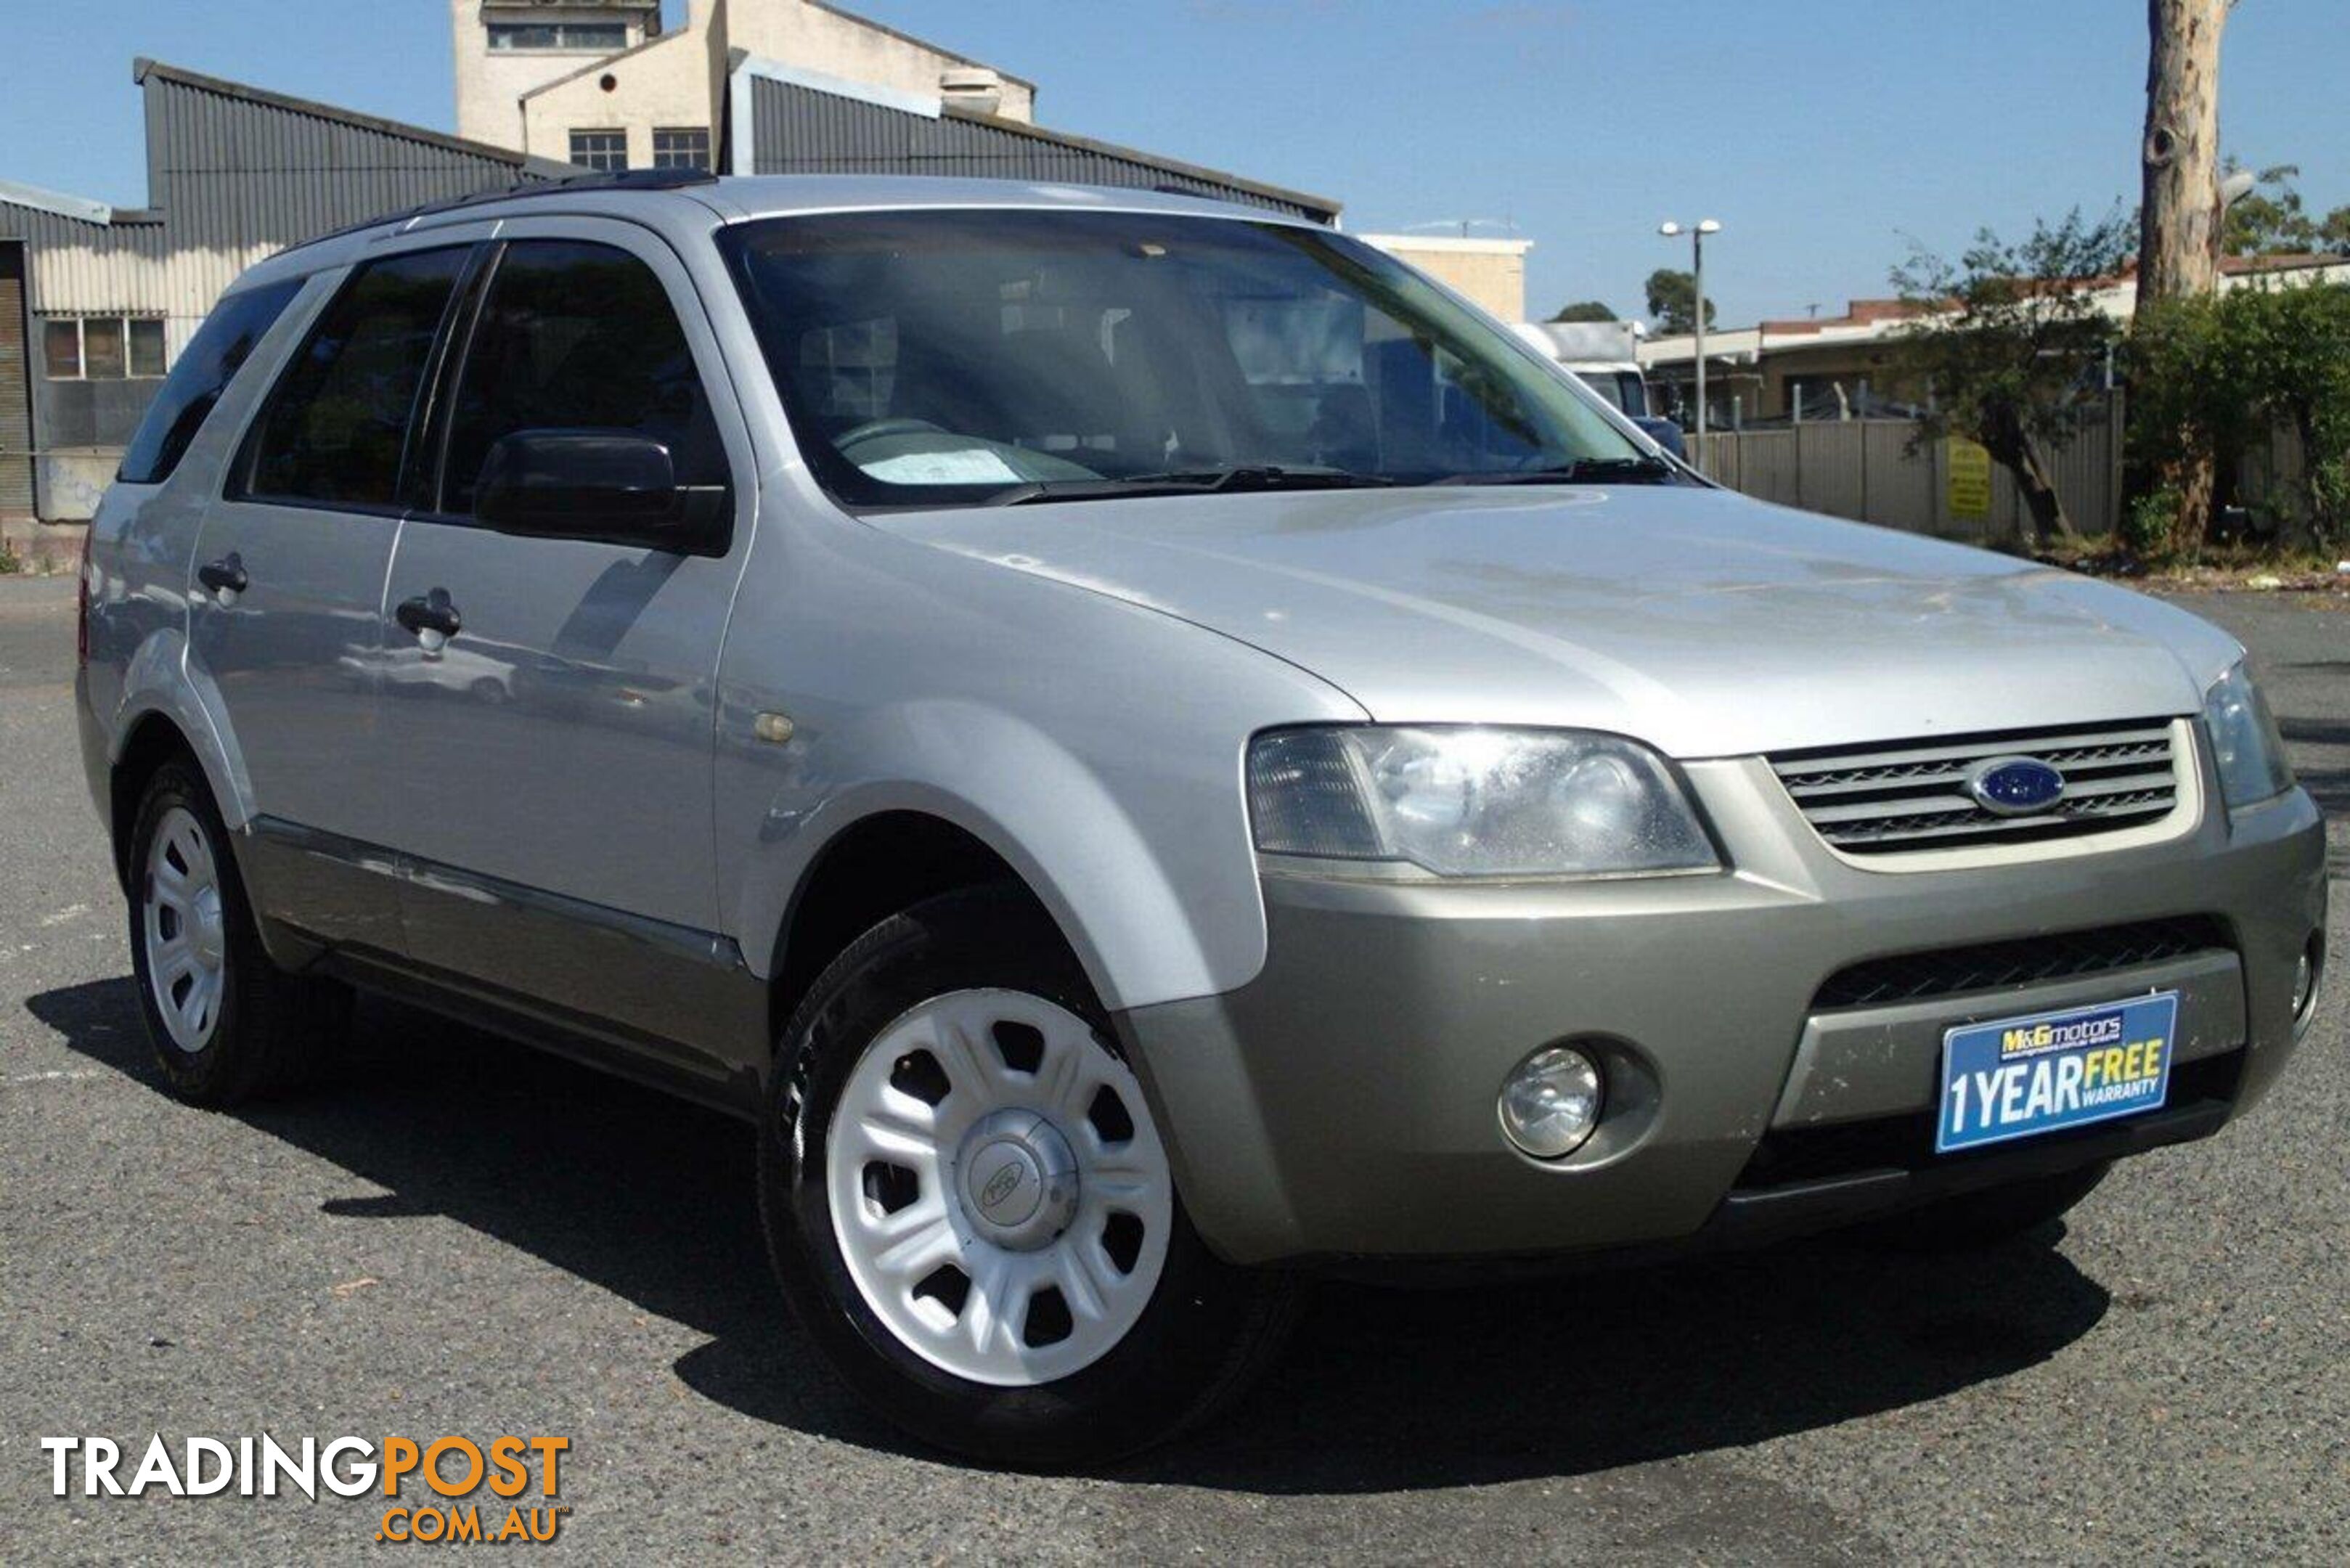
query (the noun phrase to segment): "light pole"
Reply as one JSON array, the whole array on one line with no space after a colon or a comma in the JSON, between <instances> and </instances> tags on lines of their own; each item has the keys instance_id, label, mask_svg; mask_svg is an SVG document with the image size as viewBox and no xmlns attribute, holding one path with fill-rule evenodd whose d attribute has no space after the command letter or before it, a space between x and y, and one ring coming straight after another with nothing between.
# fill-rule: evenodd
<instances>
[{"instance_id":1,"label":"light pole","mask_svg":"<svg viewBox=\"0 0 2350 1568\"><path fill-rule=\"evenodd\" d=\"M1702 254L1704 237L1721 232L1721 224L1710 217L1686 228L1677 222L1668 221L1659 225L1659 234L1670 239L1687 232L1691 239L1693 266L1695 380L1697 443L1693 450L1696 467L1703 468L1703 441L1707 431L1706 372L1705 346L1706 316Z\"/></svg>"}]
</instances>

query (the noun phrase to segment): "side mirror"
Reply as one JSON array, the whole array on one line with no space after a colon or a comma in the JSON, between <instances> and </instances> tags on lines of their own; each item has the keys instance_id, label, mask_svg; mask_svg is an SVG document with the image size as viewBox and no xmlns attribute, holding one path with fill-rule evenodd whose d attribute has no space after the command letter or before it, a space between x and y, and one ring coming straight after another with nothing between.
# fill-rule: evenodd
<instances>
[{"instance_id":1,"label":"side mirror","mask_svg":"<svg viewBox=\"0 0 2350 1568\"><path fill-rule=\"evenodd\" d=\"M1641 416L1632 421L1645 433L1673 456L1687 461L1686 440L1680 427L1672 420L1656 416Z\"/></svg>"},{"instance_id":2,"label":"side mirror","mask_svg":"<svg viewBox=\"0 0 2350 1568\"><path fill-rule=\"evenodd\" d=\"M512 433L494 441L485 457L475 486L474 513L484 525L522 535L629 544L681 553L723 552L725 537L723 492L679 487L669 447L658 441L629 431L534 430Z\"/></svg>"}]
</instances>

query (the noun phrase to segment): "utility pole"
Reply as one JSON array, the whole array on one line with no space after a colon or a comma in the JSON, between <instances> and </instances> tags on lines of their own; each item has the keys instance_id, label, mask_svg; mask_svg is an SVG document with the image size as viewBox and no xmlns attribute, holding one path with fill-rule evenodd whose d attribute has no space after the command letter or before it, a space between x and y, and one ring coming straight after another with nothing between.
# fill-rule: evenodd
<instances>
[{"instance_id":1,"label":"utility pole","mask_svg":"<svg viewBox=\"0 0 2350 1568\"><path fill-rule=\"evenodd\" d=\"M2223 203L2218 180L2218 94L2221 34L2234 0L2148 0L2149 58L2142 156L2141 231L2137 278L2137 309L2143 311L2161 301L2209 294L2216 287ZM2164 480L2180 497L2173 546L2199 543L2205 533L2215 489L2212 455L2185 448L2165 466Z\"/></svg>"},{"instance_id":2,"label":"utility pole","mask_svg":"<svg viewBox=\"0 0 2350 1568\"><path fill-rule=\"evenodd\" d=\"M1706 387L1706 304L1702 254L1703 238L1721 231L1721 223L1710 218L1686 227L1671 220L1659 224L1659 233L1669 239L1688 232L1692 244L1693 327L1694 337L1696 417L1696 444L1692 451L1692 464L1701 472L1704 467L1704 442L1708 426Z\"/></svg>"}]
</instances>

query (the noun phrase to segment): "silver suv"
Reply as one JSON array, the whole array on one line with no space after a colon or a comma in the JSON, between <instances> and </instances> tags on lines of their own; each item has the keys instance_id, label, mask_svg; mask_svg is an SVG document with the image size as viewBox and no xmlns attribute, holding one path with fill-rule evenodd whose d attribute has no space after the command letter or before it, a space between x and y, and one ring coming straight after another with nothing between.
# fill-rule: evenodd
<instances>
[{"instance_id":1,"label":"silver suv","mask_svg":"<svg viewBox=\"0 0 2350 1568\"><path fill-rule=\"evenodd\" d=\"M1910 1242L1970 1244L2043 1224L2088 1192L2116 1158L2211 1134L2274 1083L2310 1013L2323 957L2322 825L2230 638L2171 607L2022 561L1752 503L1699 480L1487 317L1375 250L1285 216L1154 195L988 182L618 179L432 208L296 248L253 268L182 352L92 530L79 707L89 782L120 861L140 992L163 1078L205 1106L286 1086L329 1051L355 990L390 994L739 1113L758 1127L762 1216L785 1296L843 1375L890 1417L932 1442L1016 1464L1094 1462L1168 1435L1243 1386L1315 1270L1403 1276L1652 1257L1859 1224Z\"/></svg>"}]
</instances>

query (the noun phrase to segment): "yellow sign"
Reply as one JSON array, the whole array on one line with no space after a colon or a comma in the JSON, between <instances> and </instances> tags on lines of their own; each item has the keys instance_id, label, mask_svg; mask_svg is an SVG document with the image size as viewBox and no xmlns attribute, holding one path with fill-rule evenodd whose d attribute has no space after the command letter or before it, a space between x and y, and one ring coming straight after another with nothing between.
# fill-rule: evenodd
<instances>
[{"instance_id":1,"label":"yellow sign","mask_svg":"<svg viewBox=\"0 0 2350 1568\"><path fill-rule=\"evenodd\" d=\"M1991 459L1985 446L1960 437L1950 437L1945 443L1948 512L1955 518L1988 518L1991 509Z\"/></svg>"}]
</instances>

